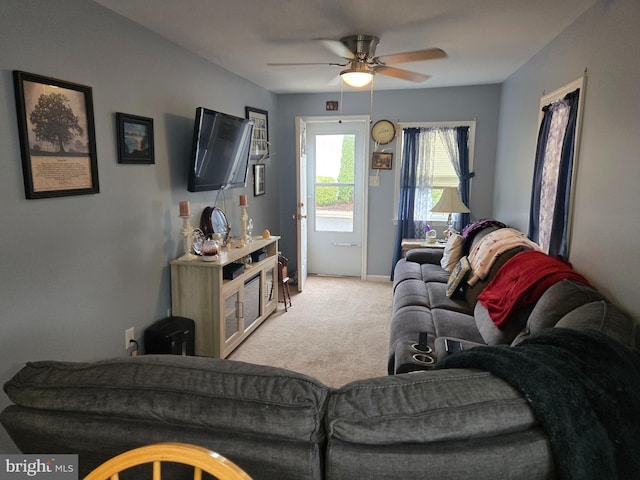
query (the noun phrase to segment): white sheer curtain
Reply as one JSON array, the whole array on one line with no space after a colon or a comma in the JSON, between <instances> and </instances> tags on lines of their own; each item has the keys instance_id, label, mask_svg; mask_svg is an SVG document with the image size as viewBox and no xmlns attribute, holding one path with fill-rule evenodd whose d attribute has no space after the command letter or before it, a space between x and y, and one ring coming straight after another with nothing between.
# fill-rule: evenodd
<instances>
[{"instance_id":1,"label":"white sheer curtain","mask_svg":"<svg viewBox=\"0 0 640 480\"><path fill-rule=\"evenodd\" d=\"M416 180L414 212L414 218L417 238L425 238L427 221L432 203L431 201L434 169L434 164L433 160L435 152L436 143L437 129L433 128L421 128L418 140L418 159L416 167Z\"/></svg>"},{"instance_id":2,"label":"white sheer curtain","mask_svg":"<svg viewBox=\"0 0 640 480\"><path fill-rule=\"evenodd\" d=\"M447 153L458 178L461 178L462 172L459 151L457 127L444 127L438 129L438 133ZM453 213L453 224L459 229L458 221L459 213Z\"/></svg>"}]
</instances>

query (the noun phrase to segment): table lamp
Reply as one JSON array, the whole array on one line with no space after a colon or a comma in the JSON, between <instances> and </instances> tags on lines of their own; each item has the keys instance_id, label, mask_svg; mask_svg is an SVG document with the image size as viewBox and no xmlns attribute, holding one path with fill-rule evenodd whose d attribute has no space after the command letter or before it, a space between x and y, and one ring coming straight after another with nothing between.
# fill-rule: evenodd
<instances>
[{"instance_id":1,"label":"table lamp","mask_svg":"<svg viewBox=\"0 0 640 480\"><path fill-rule=\"evenodd\" d=\"M461 199L457 187L444 187L440 199L431 210L432 213L448 213L448 233L451 233L455 231L452 224L452 213L470 213L470 211L464 204Z\"/></svg>"}]
</instances>

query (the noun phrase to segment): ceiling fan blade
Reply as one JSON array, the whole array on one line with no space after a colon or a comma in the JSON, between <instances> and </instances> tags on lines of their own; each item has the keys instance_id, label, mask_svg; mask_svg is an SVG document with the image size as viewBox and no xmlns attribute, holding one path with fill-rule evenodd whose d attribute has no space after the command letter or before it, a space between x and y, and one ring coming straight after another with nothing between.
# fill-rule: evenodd
<instances>
[{"instance_id":1,"label":"ceiling fan blade","mask_svg":"<svg viewBox=\"0 0 640 480\"><path fill-rule=\"evenodd\" d=\"M428 60L438 59L447 57L447 54L442 50L438 48L431 49L428 49L416 51L393 54L376 57L373 61L377 63L388 64L392 64L405 63Z\"/></svg>"},{"instance_id":2,"label":"ceiling fan blade","mask_svg":"<svg viewBox=\"0 0 640 480\"><path fill-rule=\"evenodd\" d=\"M313 62L307 63L267 63L267 66L276 67L304 66L339 66L343 67L348 65L348 63L341 64L341 63L314 62Z\"/></svg>"},{"instance_id":3,"label":"ceiling fan blade","mask_svg":"<svg viewBox=\"0 0 640 480\"><path fill-rule=\"evenodd\" d=\"M341 57L348 59L355 59L356 57L354 53L341 42L336 40L324 39L318 39L328 50Z\"/></svg>"},{"instance_id":4,"label":"ceiling fan blade","mask_svg":"<svg viewBox=\"0 0 640 480\"><path fill-rule=\"evenodd\" d=\"M427 80L431 76L392 67L384 66L380 66L375 68L376 74L380 74L410 81L418 83Z\"/></svg>"}]
</instances>

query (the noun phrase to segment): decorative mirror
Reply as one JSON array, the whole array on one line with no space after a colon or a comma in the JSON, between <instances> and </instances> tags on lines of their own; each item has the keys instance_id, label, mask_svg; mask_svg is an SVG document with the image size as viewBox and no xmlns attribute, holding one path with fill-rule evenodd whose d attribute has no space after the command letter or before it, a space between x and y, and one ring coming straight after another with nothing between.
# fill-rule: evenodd
<instances>
[{"instance_id":1,"label":"decorative mirror","mask_svg":"<svg viewBox=\"0 0 640 480\"><path fill-rule=\"evenodd\" d=\"M231 228L223 211L216 207L206 207L201 217L200 227L202 231L207 237L215 235L220 235L222 239L222 246L226 246Z\"/></svg>"}]
</instances>

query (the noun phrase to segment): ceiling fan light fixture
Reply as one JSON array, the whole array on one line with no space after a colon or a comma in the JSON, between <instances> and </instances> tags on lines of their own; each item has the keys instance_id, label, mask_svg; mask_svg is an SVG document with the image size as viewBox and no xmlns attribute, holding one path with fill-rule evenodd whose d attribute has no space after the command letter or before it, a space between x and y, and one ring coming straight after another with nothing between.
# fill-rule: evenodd
<instances>
[{"instance_id":1,"label":"ceiling fan light fixture","mask_svg":"<svg viewBox=\"0 0 640 480\"><path fill-rule=\"evenodd\" d=\"M352 62L349 68L340 72L341 79L350 86L357 88L363 87L369 84L373 78L373 73L367 64L359 62Z\"/></svg>"}]
</instances>

